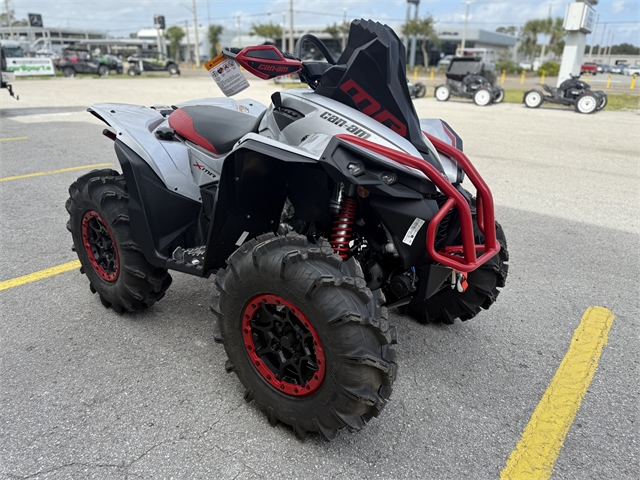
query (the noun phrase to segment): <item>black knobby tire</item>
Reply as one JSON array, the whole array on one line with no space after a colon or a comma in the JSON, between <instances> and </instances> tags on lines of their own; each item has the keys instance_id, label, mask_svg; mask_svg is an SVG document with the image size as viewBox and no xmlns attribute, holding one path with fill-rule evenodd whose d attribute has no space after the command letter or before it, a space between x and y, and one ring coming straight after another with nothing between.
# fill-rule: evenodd
<instances>
[{"instance_id":1,"label":"black knobby tire","mask_svg":"<svg viewBox=\"0 0 640 480\"><path fill-rule=\"evenodd\" d=\"M306 237L293 234L282 236L267 233L243 245L227 260L228 267L218 272L216 282L220 295L213 298L211 309L218 318L215 334L216 341L223 344L228 357L226 371L234 371L246 389L245 400L254 400L266 411L270 423L275 425L279 421L292 427L296 436L303 439L307 432L318 432L328 440L333 439L339 430L358 431L373 417L378 415L389 399L396 373L395 352L390 346L396 342L395 327L389 326L387 309L383 307L384 297L380 292L372 294L361 275L356 273L350 262L342 262L329 245L315 246L308 244ZM277 296L298 309L311 323L320 342L325 368L324 377L311 393L299 397L279 391L256 366L250 356L243 319L253 301L265 294Z\"/></svg>"},{"instance_id":2,"label":"black knobby tire","mask_svg":"<svg viewBox=\"0 0 640 480\"><path fill-rule=\"evenodd\" d=\"M173 64L170 64L167 69L170 75L176 75L180 73L178 68L177 65Z\"/></svg>"},{"instance_id":3,"label":"black knobby tire","mask_svg":"<svg viewBox=\"0 0 640 480\"><path fill-rule=\"evenodd\" d=\"M488 309L496 300L499 294L498 288L504 287L508 272L507 262L509 258L506 237L500 224L496 221L496 237L501 246L501 251L477 269L468 274L466 291L460 292L447 286L424 303L408 307L405 312L413 317L421 323L438 323L453 324L456 318L466 321L476 316L483 309ZM484 244L484 236L478 227L474 216L474 235L476 244ZM461 242L461 238L457 238L456 242Z\"/></svg>"},{"instance_id":4,"label":"black knobby tire","mask_svg":"<svg viewBox=\"0 0 640 480\"><path fill-rule=\"evenodd\" d=\"M416 98L421 98L425 96L426 92L426 86L422 83L417 83L414 87L414 94Z\"/></svg>"},{"instance_id":5,"label":"black knobby tire","mask_svg":"<svg viewBox=\"0 0 640 480\"><path fill-rule=\"evenodd\" d=\"M75 69L70 67L66 67L63 69L63 73L64 77L70 78L75 77L76 73Z\"/></svg>"},{"instance_id":6,"label":"black knobby tire","mask_svg":"<svg viewBox=\"0 0 640 480\"><path fill-rule=\"evenodd\" d=\"M494 86L496 87L493 87L494 92L493 103L499 104L500 103L504 100L505 94L505 93L503 88L499 86Z\"/></svg>"},{"instance_id":7,"label":"black knobby tire","mask_svg":"<svg viewBox=\"0 0 640 480\"><path fill-rule=\"evenodd\" d=\"M66 227L72 234L75 250L82 265L81 272L86 274L90 282L91 292L99 294L102 304L106 307L111 307L120 314L125 311L134 312L147 308L163 297L172 280L166 269L155 267L148 263L137 244L133 241L129 227L128 204L128 195L124 177L115 170L103 169L90 172L78 178L69 188L70 197L65 204L70 217ZM88 232L90 227L83 227L83 222L93 220L97 225L104 227L102 233L109 251L115 254L115 261L103 264L99 254L97 259L92 247L86 248L83 239L83 231Z\"/></svg>"},{"instance_id":8,"label":"black knobby tire","mask_svg":"<svg viewBox=\"0 0 640 480\"><path fill-rule=\"evenodd\" d=\"M97 74L100 76L108 76L110 72L110 70L108 66L106 65L100 65L97 71Z\"/></svg>"}]
</instances>

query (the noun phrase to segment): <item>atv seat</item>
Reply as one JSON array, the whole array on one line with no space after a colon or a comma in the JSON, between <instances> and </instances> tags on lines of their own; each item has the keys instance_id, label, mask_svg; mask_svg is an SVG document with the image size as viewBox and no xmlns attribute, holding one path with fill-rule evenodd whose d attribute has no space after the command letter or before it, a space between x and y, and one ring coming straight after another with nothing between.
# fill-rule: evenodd
<instances>
[{"instance_id":1,"label":"atv seat","mask_svg":"<svg viewBox=\"0 0 640 480\"><path fill-rule=\"evenodd\" d=\"M544 83L542 86L546 91L552 95L555 95L557 91L557 88L551 87L550 87Z\"/></svg>"},{"instance_id":2,"label":"atv seat","mask_svg":"<svg viewBox=\"0 0 640 480\"><path fill-rule=\"evenodd\" d=\"M171 113L168 122L170 127L179 135L207 150L215 154L222 154L230 151L238 140L248 133L253 132L257 133L258 127L263 115L257 117L226 108L209 105L192 105L179 108Z\"/></svg>"}]
</instances>

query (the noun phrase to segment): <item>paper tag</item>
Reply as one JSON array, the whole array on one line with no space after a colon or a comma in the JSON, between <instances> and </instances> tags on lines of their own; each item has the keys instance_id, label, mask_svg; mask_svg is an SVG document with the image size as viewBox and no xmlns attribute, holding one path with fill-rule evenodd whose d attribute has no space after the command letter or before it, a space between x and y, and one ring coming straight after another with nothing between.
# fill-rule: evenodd
<instances>
[{"instance_id":1,"label":"paper tag","mask_svg":"<svg viewBox=\"0 0 640 480\"><path fill-rule=\"evenodd\" d=\"M244 90L250 86L248 82L242 73L237 62L233 59L220 54L205 64L206 68L224 94L228 97L232 96Z\"/></svg>"},{"instance_id":2,"label":"paper tag","mask_svg":"<svg viewBox=\"0 0 640 480\"><path fill-rule=\"evenodd\" d=\"M413 243L418 232L425 222L424 219L416 218L406 233L403 239L403 243L411 246Z\"/></svg>"},{"instance_id":3,"label":"paper tag","mask_svg":"<svg viewBox=\"0 0 640 480\"><path fill-rule=\"evenodd\" d=\"M244 231L238 239L236 243L234 244L237 246L241 246L245 241L249 234L249 232L248 231Z\"/></svg>"}]
</instances>

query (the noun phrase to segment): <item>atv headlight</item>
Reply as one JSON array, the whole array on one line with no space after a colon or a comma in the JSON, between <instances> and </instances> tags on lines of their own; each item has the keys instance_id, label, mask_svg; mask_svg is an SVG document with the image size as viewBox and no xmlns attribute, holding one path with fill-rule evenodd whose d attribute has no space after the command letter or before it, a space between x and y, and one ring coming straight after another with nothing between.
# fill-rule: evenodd
<instances>
[{"instance_id":1,"label":"atv headlight","mask_svg":"<svg viewBox=\"0 0 640 480\"><path fill-rule=\"evenodd\" d=\"M384 184L391 185L397 182L397 173L383 172L380 177Z\"/></svg>"},{"instance_id":2,"label":"atv headlight","mask_svg":"<svg viewBox=\"0 0 640 480\"><path fill-rule=\"evenodd\" d=\"M360 162L354 162L349 164L348 164L347 168L349 172L352 176L359 176L363 174L364 174L365 170L364 164Z\"/></svg>"}]
</instances>

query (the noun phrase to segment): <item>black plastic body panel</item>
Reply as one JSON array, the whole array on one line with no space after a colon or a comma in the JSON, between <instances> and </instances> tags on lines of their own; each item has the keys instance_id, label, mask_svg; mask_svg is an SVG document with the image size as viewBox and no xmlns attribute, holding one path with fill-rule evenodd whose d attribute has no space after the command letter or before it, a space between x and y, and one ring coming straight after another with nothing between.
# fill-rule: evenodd
<instances>
[{"instance_id":1,"label":"black plastic body panel","mask_svg":"<svg viewBox=\"0 0 640 480\"><path fill-rule=\"evenodd\" d=\"M268 232L275 232L279 226L280 218L289 189L289 184L302 188L309 188L309 195L313 198L314 182L318 191L327 189L326 185L309 175L310 170L318 170L317 161L249 139L237 150L225 159L215 201L213 219L209 228L204 266L206 274L225 265L225 260L246 240Z\"/></svg>"},{"instance_id":2,"label":"black plastic body panel","mask_svg":"<svg viewBox=\"0 0 640 480\"><path fill-rule=\"evenodd\" d=\"M193 247L194 235L201 210L201 204L170 191L147 163L132 150L120 141L115 141L115 150L123 171L129 194L129 212L131 233L134 240L150 263L159 267L166 267L173 247L179 245L186 248ZM190 268L183 270L193 274L200 275L203 269Z\"/></svg>"}]
</instances>

